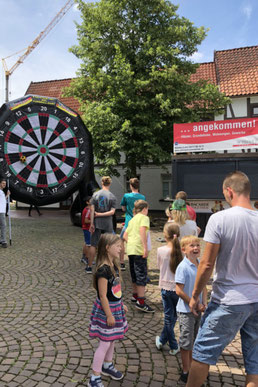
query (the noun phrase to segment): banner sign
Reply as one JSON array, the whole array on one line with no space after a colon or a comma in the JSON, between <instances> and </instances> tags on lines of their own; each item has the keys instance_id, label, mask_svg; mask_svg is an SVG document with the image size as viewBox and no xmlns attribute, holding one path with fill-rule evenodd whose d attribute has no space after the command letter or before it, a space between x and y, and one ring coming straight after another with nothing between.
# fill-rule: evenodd
<instances>
[{"instance_id":1,"label":"banner sign","mask_svg":"<svg viewBox=\"0 0 258 387\"><path fill-rule=\"evenodd\" d=\"M180 124L174 124L174 153L195 152L209 151L245 149L258 148L258 118L244 118L242 119L236 119L221 121L215 121L199 122Z\"/></svg>"}]
</instances>

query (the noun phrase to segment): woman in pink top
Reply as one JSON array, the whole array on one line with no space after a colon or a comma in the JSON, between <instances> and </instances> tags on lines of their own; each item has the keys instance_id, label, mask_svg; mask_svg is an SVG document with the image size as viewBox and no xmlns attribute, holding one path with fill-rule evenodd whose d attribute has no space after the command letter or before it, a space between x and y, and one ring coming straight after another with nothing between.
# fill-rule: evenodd
<instances>
[{"instance_id":1,"label":"woman in pink top","mask_svg":"<svg viewBox=\"0 0 258 387\"><path fill-rule=\"evenodd\" d=\"M178 225L174 223L169 222L165 224L163 231L167 244L157 249L157 257L158 267L160 271L159 286L160 287L164 310L164 326L161 335L156 337L156 347L160 350L168 341L170 349L169 353L172 355L176 355L179 351L178 343L177 343L174 332L174 327L177 319L176 308L178 297L175 291L176 286L175 281L175 272L177 267L183 258L179 241L180 229Z\"/></svg>"}]
</instances>

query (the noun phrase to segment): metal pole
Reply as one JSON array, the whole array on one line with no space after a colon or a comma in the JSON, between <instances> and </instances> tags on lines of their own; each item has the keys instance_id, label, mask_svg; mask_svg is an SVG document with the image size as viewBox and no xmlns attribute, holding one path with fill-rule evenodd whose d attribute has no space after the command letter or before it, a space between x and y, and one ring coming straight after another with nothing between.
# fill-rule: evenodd
<instances>
[{"instance_id":1,"label":"metal pole","mask_svg":"<svg viewBox=\"0 0 258 387\"><path fill-rule=\"evenodd\" d=\"M8 213L9 229L9 243L11 247L12 244L12 239L11 220L10 203L10 196L9 194L7 198L8 206ZM7 178L7 188L9 192L9 178Z\"/></svg>"},{"instance_id":2,"label":"metal pole","mask_svg":"<svg viewBox=\"0 0 258 387\"><path fill-rule=\"evenodd\" d=\"M7 71L5 73L5 85L6 83L5 88L5 102L8 102L9 100L9 75Z\"/></svg>"}]
</instances>

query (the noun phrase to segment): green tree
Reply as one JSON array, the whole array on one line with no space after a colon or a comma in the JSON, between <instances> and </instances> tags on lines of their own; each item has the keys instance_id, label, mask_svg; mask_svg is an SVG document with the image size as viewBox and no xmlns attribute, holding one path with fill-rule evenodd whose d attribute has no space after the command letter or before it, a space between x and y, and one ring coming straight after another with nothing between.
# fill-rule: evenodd
<instances>
[{"instance_id":1,"label":"green tree","mask_svg":"<svg viewBox=\"0 0 258 387\"><path fill-rule=\"evenodd\" d=\"M195 51L204 38L207 32L204 27L196 28L187 18L177 16L177 7L167 0L103 0L93 3L86 3L82 0L77 0L83 23L77 25L78 37L78 45L72 47L71 51L82 61L77 77L72 83L68 93L78 99L81 103L84 121L92 134L96 161L104 164L104 173L117 174L116 166L120 161L121 153L125 158L125 168L129 176L136 176L136 168L151 162L161 165L169 161L173 146L173 123L194 121L223 109L228 100L212 85L204 82L197 84L190 83L190 75L195 72L198 65L192 63L189 58Z\"/></svg>"}]
</instances>

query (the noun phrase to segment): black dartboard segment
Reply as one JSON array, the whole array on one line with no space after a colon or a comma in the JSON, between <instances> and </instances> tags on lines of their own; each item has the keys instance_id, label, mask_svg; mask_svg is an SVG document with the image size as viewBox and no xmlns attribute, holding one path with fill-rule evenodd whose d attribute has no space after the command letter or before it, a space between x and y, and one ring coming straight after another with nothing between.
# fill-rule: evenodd
<instances>
[{"instance_id":1,"label":"black dartboard segment","mask_svg":"<svg viewBox=\"0 0 258 387\"><path fill-rule=\"evenodd\" d=\"M38 205L44 205L64 200L74 192L93 168L91 138L79 115L56 99L30 95L3 105L0 110L0 149L1 175L9 179L12 197L17 200Z\"/></svg>"}]
</instances>

